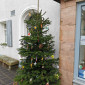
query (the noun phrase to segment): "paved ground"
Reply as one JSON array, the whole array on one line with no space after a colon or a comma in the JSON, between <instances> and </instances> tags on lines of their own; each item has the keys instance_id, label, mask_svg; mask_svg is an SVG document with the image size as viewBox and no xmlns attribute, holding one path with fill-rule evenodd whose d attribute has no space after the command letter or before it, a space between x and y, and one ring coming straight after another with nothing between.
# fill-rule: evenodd
<instances>
[{"instance_id":1,"label":"paved ground","mask_svg":"<svg viewBox=\"0 0 85 85\"><path fill-rule=\"evenodd\" d=\"M13 80L16 74L16 71L11 71L13 70L10 71L6 69L8 68L2 67L0 64L0 85L13 85Z\"/></svg>"}]
</instances>

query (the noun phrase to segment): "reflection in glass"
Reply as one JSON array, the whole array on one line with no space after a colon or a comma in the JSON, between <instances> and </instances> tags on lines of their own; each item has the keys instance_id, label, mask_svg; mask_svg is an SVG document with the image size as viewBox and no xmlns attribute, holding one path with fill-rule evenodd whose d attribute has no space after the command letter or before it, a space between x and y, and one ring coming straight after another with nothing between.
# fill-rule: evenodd
<instances>
[{"instance_id":1,"label":"reflection in glass","mask_svg":"<svg viewBox=\"0 0 85 85\"><path fill-rule=\"evenodd\" d=\"M85 35L85 6L82 7L81 20L81 36L84 35Z\"/></svg>"}]
</instances>

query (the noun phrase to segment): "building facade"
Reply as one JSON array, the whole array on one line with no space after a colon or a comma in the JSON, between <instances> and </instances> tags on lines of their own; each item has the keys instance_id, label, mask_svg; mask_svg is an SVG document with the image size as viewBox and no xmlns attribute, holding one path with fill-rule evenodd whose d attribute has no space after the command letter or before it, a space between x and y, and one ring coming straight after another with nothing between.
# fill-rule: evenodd
<instances>
[{"instance_id":1,"label":"building facade","mask_svg":"<svg viewBox=\"0 0 85 85\"><path fill-rule=\"evenodd\" d=\"M63 0L59 1L61 2L60 23L60 56L59 54L60 62L60 71L62 75L61 78L61 85L85 85L85 0ZM56 0L58 1L60 0Z\"/></svg>"},{"instance_id":2,"label":"building facade","mask_svg":"<svg viewBox=\"0 0 85 85\"><path fill-rule=\"evenodd\" d=\"M16 50L20 47L20 43L19 41L21 38L21 36L26 35L26 26L24 22L25 19L28 19L28 14L32 9L37 10L37 4L38 0L1 0L0 5L0 44L1 44L5 44L6 42L7 46L2 46L0 45L0 55L6 55L19 60L20 59L20 55L18 55L18 51ZM54 34L52 35L56 37L54 39L55 41L55 47L56 51L55 56L58 57L59 55L59 36L60 20L60 4L55 2L56 1L50 0L40 0L39 10L42 10L43 14L46 11L47 12L45 16L43 16L47 18L48 16L49 18L52 22L49 28L50 28L49 33Z\"/></svg>"},{"instance_id":3,"label":"building facade","mask_svg":"<svg viewBox=\"0 0 85 85\"><path fill-rule=\"evenodd\" d=\"M55 57L59 57L60 61L59 66L60 66L61 80L61 85L85 85L85 1L83 0L40 0L40 4L39 9L42 10L43 14L46 10L47 14L43 17L49 17L49 18L52 22L50 26L48 27L50 28L49 33L56 37L54 39L55 41L55 48L56 50ZM37 0L1 0L0 5L0 43L7 43L7 47L3 46L0 45L0 55L6 55L14 58L19 60L20 59L20 55L18 55L18 51L17 50L20 46L20 42L18 41L22 38L20 37L27 34L26 25L24 22L24 20L29 18L28 13L31 12L32 9L37 10ZM59 1L60 3L60 4L58 3ZM56 1L58 2L55 2Z\"/></svg>"}]
</instances>

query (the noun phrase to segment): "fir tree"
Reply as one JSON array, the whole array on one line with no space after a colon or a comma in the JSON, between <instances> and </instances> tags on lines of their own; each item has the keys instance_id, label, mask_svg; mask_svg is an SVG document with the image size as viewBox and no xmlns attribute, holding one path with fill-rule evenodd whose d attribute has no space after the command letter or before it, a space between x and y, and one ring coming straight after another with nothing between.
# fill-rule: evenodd
<instances>
[{"instance_id":1,"label":"fir tree","mask_svg":"<svg viewBox=\"0 0 85 85\"><path fill-rule=\"evenodd\" d=\"M48 29L49 31L48 26L49 26L51 22L50 22L49 18L46 19L42 16L46 13L42 14L42 12L33 12L30 16L29 20L25 20L25 22L27 25L27 30L29 31L28 36L22 36L21 43L21 48L19 48L19 54L24 57L22 57L21 62L22 67L18 69L17 74L15 78L15 81L19 83L19 85L59 85L59 81L60 81L59 77L60 73L59 74L59 69L56 68L57 64L58 66L59 60L60 59L55 59L54 56L55 51L54 48L54 43L52 35L50 34L47 35Z\"/></svg>"}]
</instances>

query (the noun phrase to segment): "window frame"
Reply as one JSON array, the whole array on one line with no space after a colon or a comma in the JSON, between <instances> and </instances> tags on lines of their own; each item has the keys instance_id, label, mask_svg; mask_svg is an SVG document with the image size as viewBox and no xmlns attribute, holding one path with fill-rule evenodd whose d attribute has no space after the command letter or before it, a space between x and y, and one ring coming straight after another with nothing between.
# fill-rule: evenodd
<instances>
[{"instance_id":1,"label":"window frame","mask_svg":"<svg viewBox=\"0 0 85 85\"><path fill-rule=\"evenodd\" d=\"M73 82L77 82L77 83L82 85L85 84L85 79L79 78L78 76L78 72L79 68L78 70L79 64L79 58L80 54L79 56L80 52L79 54L80 50L80 38L81 34L80 36L81 32L80 34L81 30L80 27L81 29L81 7L84 6L85 6L85 2L78 2L77 4L77 8L76 12L77 10L76 14L77 12L76 21L76 28L75 41L75 53L74 66L74 78Z\"/></svg>"},{"instance_id":2,"label":"window frame","mask_svg":"<svg viewBox=\"0 0 85 85\"><path fill-rule=\"evenodd\" d=\"M13 42L12 29L12 20L11 19L9 20L4 20L0 21L1 24L4 24L3 27L4 25L3 29L4 35L4 40L5 41L1 42L1 44L6 43L7 45L7 47L13 47ZM5 30L5 26L4 26L6 23L6 28ZM6 30L6 35L5 36L5 32ZM6 41L7 38L7 43Z\"/></svg>"}]
</instances>

